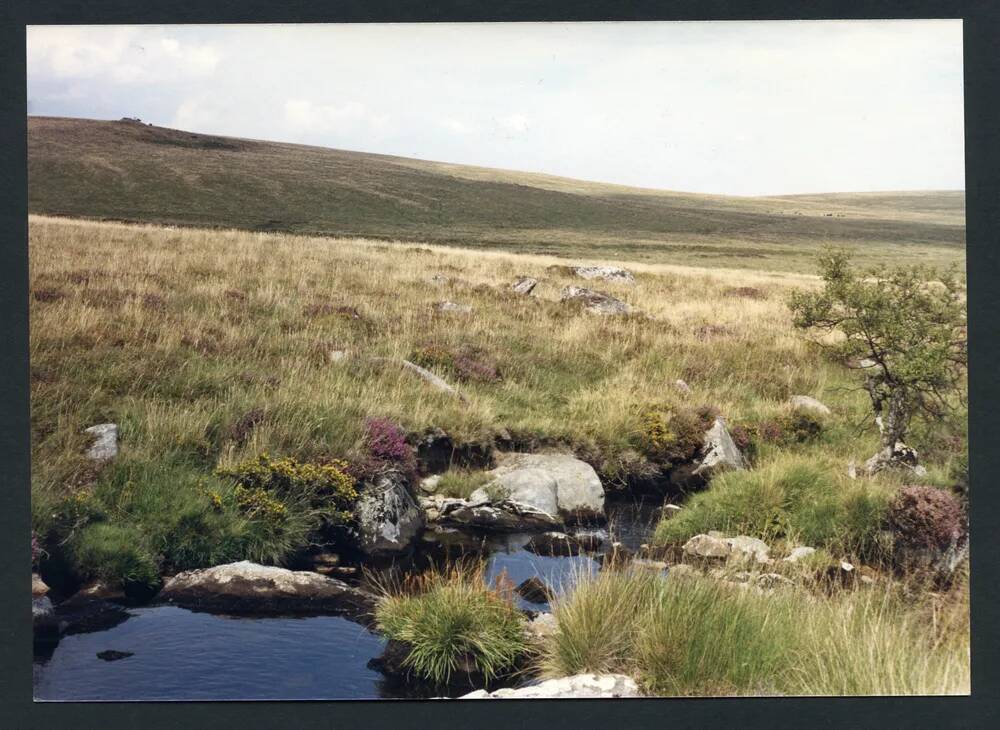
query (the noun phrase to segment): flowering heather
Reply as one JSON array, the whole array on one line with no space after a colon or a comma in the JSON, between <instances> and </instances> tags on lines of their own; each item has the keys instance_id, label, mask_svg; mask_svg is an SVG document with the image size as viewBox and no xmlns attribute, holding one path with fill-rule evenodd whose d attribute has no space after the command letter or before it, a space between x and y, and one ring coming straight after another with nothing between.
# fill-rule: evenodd
<instances>
[{"instance_id":1,"label":"flowering heather","mask_svg":"<svg viewBox=\"0 0 1000 730\"><path fill-rule=\"evenodd\" d=\"M365 440L368 451L375 460L382 462L397 465L411 472L415 467L415 457L411 446L405 442L405 434L400 426L388 418L370 418L366 420L365 433Z\"/></svg>"}]
</instances>

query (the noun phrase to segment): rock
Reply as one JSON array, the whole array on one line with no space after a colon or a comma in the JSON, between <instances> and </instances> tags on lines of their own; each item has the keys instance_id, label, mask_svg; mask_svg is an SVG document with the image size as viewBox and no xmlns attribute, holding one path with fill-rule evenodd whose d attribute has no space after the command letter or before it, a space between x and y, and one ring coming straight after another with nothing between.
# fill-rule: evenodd
<instances>
[{"instance_id":1,"label":"rock","mask_svg":"<svg viewBox=\"0 0 1000 730\"><path fill-rule=\"evenodd\" d=\"M579 546L581 551L586 552L594 552L600 549L608 537L607 531L602 530L589 529L585 530L579 530L573 533L571 537Z\"/></svg>"},{"instance_id":2,"label":"rock","mask_svg":"<svg viewBox=\"0 0 1000 730\"><path fill-rule=\"evenodd\" d=\"M752 559L760 563L764 563L768 562L769 547L766 543L759 539L747 536L738 536L724 539L730 548L730 557L735 557L739 559Z\"/></svg>"},{"instance_id":3,"label":"rock","mask_svg":"<svg viewBox=\"0 0 1000 730\"><path fill-rule=\"evenodd\" d=\"M32 621L34 641L40 643L58 642L60 629L54 606L47 594L32 598Z\"/></svg>"},{"instance_id":4,"label":"rock","mask_svg":"<svg viewBox=\"0 0 1000 730\"><path fill-rule=\"evenodd\" d=\"M515 589L517 593L530 602L538 604L550 603L554 596L552 589L543 581L537 576L532 576L521 583Z\"/></svg>"},{"instance_id":5,"label":"rock","mask_svg":"<svg viewBox=\"0 0 1000 730\"><path fill-rule=\"evenodd\" d=\"M362 551L368 556L405 551L414 541L424 526L424 515L407 490L404 478L395 472L376 477L374 482L364 486L354 510L358 525L359 541Z\"/></svg>"},{"instance_id":6,"label":"rock","mask_svg":"<svg viewBox=\"0 0 1000 730\"><path fill-rule=\"evenodd\" d=\"M93 426L85 429L85 433L92 435L96 438L86 453L87 457L98 462L106 462L116 457L118 453L118 425L113 423L106 423Z\"/></svg>"},{"instance_id":7,"label":"rock","mask_svg":"<svg viewBox=\"0 0 1000 730\"><path fill-rule=\"evenodd\" d=\"M106 650L95 654L98 658L108 662L121 660L133 656L135 652L129 652L113 650Z\"/></svg>"},{"instance_id":8,"label":"rock","mask_svg":"<svg viewBox=\"0 0 1000 730\"><path fill-rule=\"evenodd\" d=\"M321 552L310 556L309 560L311 561L313 570L318 573L325 575L339 574L341 560L340 555L330 552Z\"/></svg>"},{"instance_id":9,"label":"rock","mask_svg":"<svg viewBox=\"0 0 1000 730\"><path fill-rule=\"evenodd\" d=\"M793 548L789 555L784 558L784 562L795 563L815 553L816 552L815 548L803 546Z\"/></svg>"},{"instance_id":10,"label":"rock","mask_svg":"<svg viewBox=\"0 0 1000 730\"><path fill-rule=\"evenodd\" d=\"M508 699L615 698L640 697L639 689L635 681L626 675L616 674L599 675L595 674L580 674L572 676L547 680L517 688L505 688L490 692L479 690L463 696L459 699Z\"/></svg>"},{"instance_id":11,"label":"rock","mask_svg":"<svg viewBox=\"0 0 1000 730\"><path fill-rule=\"evenodd\" d=\"M241 613L343 613L356 618L368 617L374 609L376 599L374 595L336 579L308 571L295 571L243 561L204 569L182 572L168 580L158 596L159 600L186 608Z\"/></svg>"},{"instance_id":12,"label":"rock","mask_svg":"<svg viewBox=\"0 0 1000 730\"><path fill-rule=\"evenodd\" d=\"M832 413L830 409L823 403L811 397L802 395L793 395L789 400L789 406L794 410L803 410L826 416Z\"/></svg>"},{"instance_id":13,"label":"rock","mask_svg":"<svg viewBox=\"0 0 1000 730\"><path fill-rule=\"evenodd\" d=\"M529 622L526 627L526 632L531 639L542 640L558 633L559 627L558 622L553 614L545 612L539 614Z\"/></svg>"},{"instance_id":14,"label":"rock","mask_svg":"<svg viewBox=\"0 0 1000 730\"><path fill-rule=\"evenodd\" d=\"M642 558L636 558L629 562L629 567L638 570L647 570L660 573L665 573L674 569L663 561L654 560Z\"/></svg>"},{"instance_id":15,"label":"rock","mask_svg":"<svg viewBox=\"0 0 1000 730\"><path fill-rule=\"evenodd\" d=\"M530 295L533 290L538 284L538 280L531 277L519 277L512 286L512 290L516 293L522 295Z\"/></svg>"},{"instance_id":16,"label":"rock","mask_svg":"<svg viewBox=\"0 0 1000 730\"><path fill-rule=\"evenodd\" d=\"M434 307L437 311L464 314L470 314L473 312L473 308L469 305L457 303L449 301L443 301L435 304Z\"/></svg>"},{"instance_id":17,"label":"rock","mask_svg":"<svg viewBox=\"0 0 1000 730\"><path fill-rule=\"evenodd\" d=\"M682 510L682 506L673 504L664 504L660 509L660 513L661 519L670 519L678 514Z\"/></svg>"},{"instance_id":18,"label":"rock","mask_svg":"<svg viewBox=\"0 0 1000 730\"><path fill-rule=\"evenodd\" d=\"M568 454L540 454L508 453L497 458L498 466L491 473L503 486L514 485L519 489L520 501L536 505L543 510L551 508L550 494L554 484L555 503L558 516L569 522L598 521L604 521L604 490L596 471L588 464ZM534 497L528 498L528 493L535 493Z\"/></svg>"},{"instance_id":19,"label":"rock","mask_svg":"<svg viewBox=\"0 0 1000 730\"><path fill-rule=\"evenodd\" d=\"M717 559L727 559L731 551L729 543L724 539L705 534L700 534L694 536L687 541L683 547L683 552L687 555L698 558Z\"/></svg>"},{"instance_id":20,"label":"rock","mask_svg":"<svg viewBox=\"0 0 1000 730\"><path fill-rule=\"evenodd\" d=\"M494 478L489 484L474 491L470 496L470 501L487 503L503 501L510 501L529 506L535 510L551 516L553 522L558 522L558 484L554 476L546 470L529 467L509 471L497 470L492 471Z\"/></svg>"},{"instance_id":21,"label":"rock","mask_svg":"<svg viewBox=\"0 0 1000 730\"><path fill-rule=\"evenodd\" d=\"M853 460L848 463L847 468L847 475L851 480L857 479L857 465Z\"/></svg>"},{"instance_id":22,"label":"rock","mask_svg":"<svg viewBox=\"0 0 1000 730\"><path fill-rule=\"evenodd\" d=\"M588 312L604 315L620 315L629 314L632 310L628 304L608 294L576 286L569 286L562 290L561 301L566 302L580 302Z\"/></svg>"},{"instance_id":23,"label":"rock","mask_svg":"<svg viewBox=\"0 0 1000 730\"><path fill-rule=\"evenodd\" d=\"M917 477L924 477L927 473L926 469L918 463L918 452L901 441L896 441L894 445L885 447L870 458L865 465L865 470L868 475L872 476L886 469L896 469L910 472Z\"/></svg>"},{"instance_id":24,"label":"rock","mask_svg":"<svg viewBox=\"0 0 1000 730\"><path fill-rule=\"evenodd\" d=\"M428 494L432 494L436 493L438 485L442 478L440 474L436 474L428 477L422 480L419 485L421 491Z\"/></svg>"},{"instance_id":25,"label":"rock","mask_svg":"<svg viewBox=\"0 0 1000 730\"><path fill-rule=\"evenodd\" d=\"M691 474L707 479L721 470L730 469L746 469L746 462L728 431L723 418L716 418L711 428L706 432L699 463Z\"/></svg>"},{"instance_id":26,"label":"rock","mask_svg":"<svg viewBox=\"0 0 1000 730\"><path fill-rule=\"evenodd\" d=\"M465 397L458 391L443 379L428 370L405 359L383 358L372 358L373 362L397 365L408 371L413 373L435 388L437 390L460 400L464 401Z\"/></svg>"},{"instance_id":27,"label":"rock","mask_svg":"<svg viewBox=\"0 0 1000 730\"><path fill-rule=\"evenodd\" d=\"M685 381L681 379L674 380L674 386L682 395L687 396L691 395L693 391L689 385Z\"/></svg>"},{"instance_id":28,"label":"rock","mask_svg":"<svg viewBox=\"0 0 1000 730\"><path fill-rule=\"evenodd\" d=\"M40 598L44 596L49 592L49 588L40 577L38 574L33 572L32 575L32 598Z\"/></svg>"},{"instance_id":29,"label":"rock","mask_svg":"<svg viewBox=\"0 0 1000 730\"><path fill-rule=\"evenodd\" d=\"M771 590L778 587L784 586L793 585L793 581L782 575L777 573L763 573L756 576L753 582L757 586L765 590Z\"/></svg>"},{"instance_id":30,"label":"rock","mask_svg":"<svg viewBox=\"0 0 1000 730\"><path fill-rule=\"evenodd\" d=\"M534 535L525 546L525 549L538 555L558 557L573 556L578 555L582 550L582 546L578 540L564 533L550 531Z\"/></svg>"},{"instance_id":31,"label":"rock","mask_svg":"<svg viewBox=\"0 0 1000 730\"><path fill-rule=\"evenodd\" d=\"M543 531L562 526L561 522L550 514L536 509L529 505L508 500L493 503L456 499L445 499L440 504L438 521L443 524L501 532L520 532Z\"/></svg>"},{"instance_id":32,"label":"rock","mask_svg":"<svg viewBox=\"0 0 1000 730\"><path fill-rule=\"evenodd\" d=\"M331 363L341 363L346 361L348 357L348 354L346 350L330 350L328 353L328 358Z\"/></svg>"},{"instance_id":33,"label":"rock","mask_svg":"<svg viewBox=\"0 0 1000 730\"><path fill-rule=\"evenodd\" d=\"M634 275L629 271L623 268L610 266L579 266L574 268L574 273L579 277L590 280L596 279L615 282L626 283L635 283Z\"/></svg>"}]
</instances>

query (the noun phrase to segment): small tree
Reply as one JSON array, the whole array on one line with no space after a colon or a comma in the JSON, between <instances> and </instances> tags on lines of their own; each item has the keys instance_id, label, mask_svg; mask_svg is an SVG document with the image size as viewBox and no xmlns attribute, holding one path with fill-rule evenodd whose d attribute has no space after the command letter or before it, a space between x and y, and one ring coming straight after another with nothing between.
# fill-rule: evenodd
<instances>
[{"instance_id":1,"label":"small tree","mask_svg":"<svg viewBox=\"0 0 1000 730\"><path fill-rule=\"evenodd\" d=\"M790 303L795 326L818 335L820 342L850 367L862 370L865 375L864 389L869 393L883 448L866 464L870 473L900 463L916 468L916 452L904 444L912 418L917 415L939 419L962 395L962 384L967 366L967 337L965 301L954 269L941 274L922 266L874 269L860 277L850 266L850 255L842 251L832 251L820 256L820 266L824 287L820 292L794 292Z\"/></svg>"}]
</instances>

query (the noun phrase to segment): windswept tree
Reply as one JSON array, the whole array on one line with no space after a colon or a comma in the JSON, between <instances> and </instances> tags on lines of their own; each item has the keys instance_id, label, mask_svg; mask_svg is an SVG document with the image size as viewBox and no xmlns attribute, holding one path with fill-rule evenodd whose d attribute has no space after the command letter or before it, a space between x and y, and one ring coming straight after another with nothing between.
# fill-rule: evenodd
<instances>
[{"instance_id":1,"label":"windswept tree","mask_svg":"<svg viewBox=\"0 0 1000 730\"><path fill-rule=\"evenodd\" d=\"M819 292L795 291L790 303L796 327L806 330L846 365L864 372L864 387L870 397L876 423L880 431L882 447L866 464L871 474L889 466L907 466L918 469L916 452L905 444L912 418L919 416L938 419L962 400L967 363L967 334L965 297L954 269L942 273L920 266L873 269L861 275L851 268L849 253L831 250L819 258L824 287Z\"/></svg>"}]
</instances>

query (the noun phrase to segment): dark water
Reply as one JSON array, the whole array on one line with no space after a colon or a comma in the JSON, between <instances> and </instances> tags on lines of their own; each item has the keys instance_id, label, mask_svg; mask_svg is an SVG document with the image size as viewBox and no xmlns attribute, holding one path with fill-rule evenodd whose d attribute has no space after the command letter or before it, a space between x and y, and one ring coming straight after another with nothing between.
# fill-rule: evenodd
<instances>
[{"instance_id":1,"label":"dark water","mask_svg":"<svg viewBox=\"0 0 1000 730\"><path fill-rule=\"evenodd\" d=\"M246 618L215 615L166 606L128 609L128 619L109 629L63 636L48 658L37 657L33 668L36 700L186 700L375 699L398 695L379 672L367 668L368 661L382 653L386 641L359 624L339 616ZM487 579L491 581L504 572L515 585L537 575L557 592L569 588L579 576L599 569L599 562L592 556L554 557L536 555L523 548L530 535L495 536L488 543ZM647 540L655 519L654 506L638 504L608 505L609 523L602 531L609 542L616 539L632 550ZM110 650L134 655L111 662L98 658L96 654ZM517 598L522 608L545 611L549 606Z\"/></svg>"}]
</instances>

